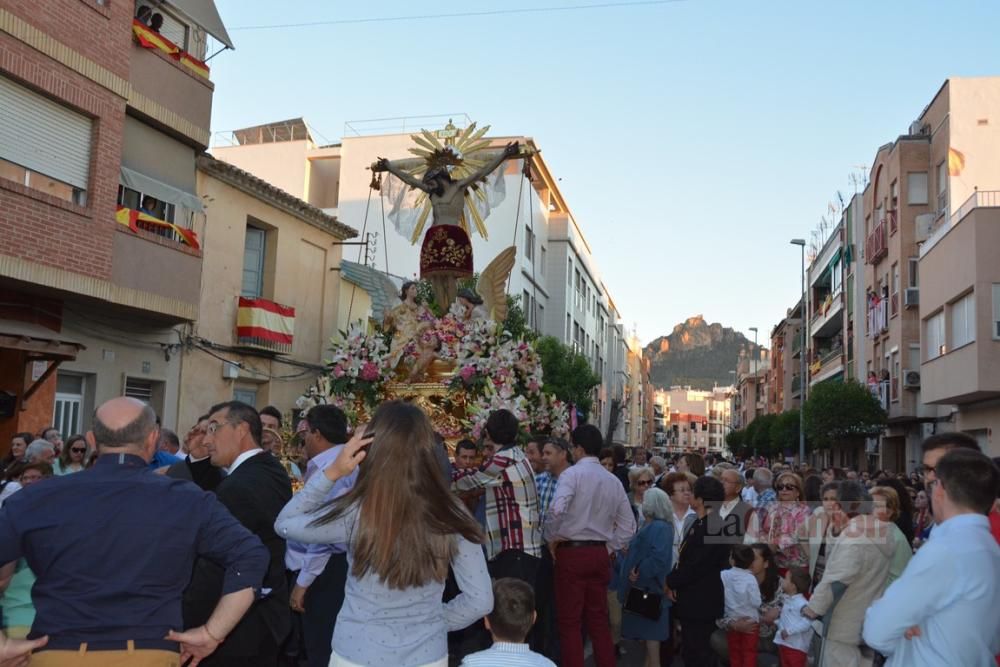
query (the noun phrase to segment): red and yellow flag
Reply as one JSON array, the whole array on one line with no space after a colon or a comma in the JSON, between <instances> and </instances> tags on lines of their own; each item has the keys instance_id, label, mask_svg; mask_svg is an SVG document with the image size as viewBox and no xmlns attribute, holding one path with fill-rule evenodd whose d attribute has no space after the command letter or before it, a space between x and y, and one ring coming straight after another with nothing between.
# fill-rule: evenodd
<instances>
[{"instance_id":1,"label":"red and yellow flag","mask_svg":"<svg viewBox=\"0 0 1000 667\"><path fill-rule=\"evenodd\" d=\"M290 349L293 340L295 308L260 298L248 298L238 296L237 336L241 343L281 349Z\"/></svg>"},{"instance_id":2,"label":"red and yellow flag","mask_svg":"<svg viewBox=\"0 0 1000 667\"><path fill-rule=\"evenodd\" d=\"M138 232L138 223L142 222L144 226L157 226L171 229L190 247L194 249L200 249L200 245L194 231L157 218L137 210L119 206L116 212L116 219L118 223L129 228L132 232Z\"/></svg>"},{"instance_id":3,"label":"red and yellow flag","mask_svg":"<svg viewBox=\"0 0 1000 667\"><path fill-rule=\"evenodd\" d=\"M963 153L953 148L948 148L948 167L949 175L956 177L960 175L965 166L965 157Z\"/></svg>"},{"instance_id":4,"label":"red and yellow flag","mask_svg":"<svg viewBox=\"0 0 1000 667\"><path fill-rule=\"evenodd\" d=\"M207 79L209 76L210 70L206 63L192 56L186 52L181 52L179 55L179 62L193 72Z\"/></svg>"},{"instance_id":5,"label":"red and yellow flag","mask_svg":"<svg viewBox=\"0 0 1000 667\"><path fill-rule=\"evenodd\" d=\"M133 33L142 47L152 49L158 49L170 56L174 57L182 51L175 44L139 21L134 19L132 27Z\"/></svg>"}]
</instances>

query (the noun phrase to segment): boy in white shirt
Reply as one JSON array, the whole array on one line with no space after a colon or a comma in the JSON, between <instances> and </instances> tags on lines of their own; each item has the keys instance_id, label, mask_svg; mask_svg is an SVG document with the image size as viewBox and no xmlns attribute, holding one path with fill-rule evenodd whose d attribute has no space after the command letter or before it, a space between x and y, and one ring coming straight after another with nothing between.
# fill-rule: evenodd
<instances>
[{"instance_id":1,"label":"boy in white shirt","mask_svg":"<svg viewBox=\"0 0 1000 667\"><path fill-rule=\"evenodd\" d=\"M725 618L730 620L749 619L755 623L759 622L759 611L761 604L760 588L756 578L749 570L755 559L755 554L752 548L746 545L737 545L733 547L730 560L732 567L721 572L725 596ZM730 667L756 667L759 635L756 631L747 633L730 630L727 634Z\"/></svg>"},{"instance_id":2,"label":"boy in white shirt","mask_svg":"<svg viewBox=\"0 0 1000 667\"><path fill-rule=\"evenodd\" d=\"M494 581L493 587L494 599L493 611L484 618L487 630L491 633L494 643L490 649L467 655L459 667L556 667L554 663L545 657L530 650L526 638L536 619L534 590L527 582L513 578L502 578Z\"/></svg>"},{"instance_id":3,"label":"boy in white shirt","mask_svg":"<svg viewBox=\"0 0 1000 667\"><path fill-rule=\"evenodd\" d=\"M808 571L803 568L790 568L781 583L784 596L781 613L777 623L777 632L773 640L778 647L780 663L781 667L806 667L813 632L811 620L801 613L807 602L804 595L809 589L811 581Z\"/></svg>"}]
</instances>

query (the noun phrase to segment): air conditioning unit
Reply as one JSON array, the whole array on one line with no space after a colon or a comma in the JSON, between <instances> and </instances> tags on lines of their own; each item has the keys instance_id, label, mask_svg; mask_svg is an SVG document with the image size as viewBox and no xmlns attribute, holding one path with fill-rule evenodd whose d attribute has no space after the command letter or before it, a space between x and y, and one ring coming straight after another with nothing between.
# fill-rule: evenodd
<instances>
[{"instance_id":1,"label":"air conditioning unit","mask_svg":"<svg viewBox=\"0 0 1000 667\"><path fill-rule=\"evenodd\" d=\"M903 304L905 308L911 308L919 306L919 288L912 287L914 288L906 288L903 297Z\"/></svg>"},{"instance_id":2,"label":"air conditioning unit","mask_svg":"<svg viewBox=\"0 0 1000 667\"><path fill-rule=\"evenodd\" d=\"M916 216L915 221L915 241L919 243L927 240L932 232L937 215L936 213L927 213Z\"/></svg>"},{"instance_id":3,"label":"air conditioning unit","mask_svg":"<svg viewBox=\"0 0 1000 667\"><path fill-rule=\"evenodd\" d=\"M223 361L222 372L222 377L225 379L238 379L240 376L240 366L235 363L227 361Z\"/></svg>"},{"instance_id":4,"label":"air conditioning unit","mask_svg":"<svg viewBox=\"0 0 1000 667\"><path fill-rule=\"evenodd\" d=\"M924 133L924 125L920 120L916 120L911 123L909 127L909 135L919 135Z\"/></svg>"},{"instance_id":5,"label":"air conditioning unit","mask_svg":"<svg viewBox=\"0 0 1000 667\"><path fill-rule=\"evenodd\" d=\"M903 370L903 389L914 389L920 387L920 375L919 371L911 370Z\"/></svg>"}]
</instances>

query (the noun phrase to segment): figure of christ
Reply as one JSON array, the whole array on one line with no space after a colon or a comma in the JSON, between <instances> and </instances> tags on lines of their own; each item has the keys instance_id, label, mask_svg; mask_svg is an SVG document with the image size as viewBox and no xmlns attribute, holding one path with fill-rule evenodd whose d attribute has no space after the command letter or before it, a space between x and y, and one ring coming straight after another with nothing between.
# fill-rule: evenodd
<instances>
[{"instance_id":1,"label":"figure of christ","mask_svg":"<svg viewBox=\"0 0 1000 667\"><path fill-rule=\"evenodd\" d=\"M519 156L520 148L518 142L510 142L502 152L479 169L460 180L452 179L448 167L443 165L430 168L420 180L383 157L372 166L374 171L387 171L411 187L426 192L432 206L433 220L425 235L421 248L420 264L421 276L431 283L438 304L446 313L456 296L458 279L473 276L472 244L461 224L468 189L491 173L505 161ZM459 156L453 156L455 160L461 160Z\"/></svg>"}]
</instances>

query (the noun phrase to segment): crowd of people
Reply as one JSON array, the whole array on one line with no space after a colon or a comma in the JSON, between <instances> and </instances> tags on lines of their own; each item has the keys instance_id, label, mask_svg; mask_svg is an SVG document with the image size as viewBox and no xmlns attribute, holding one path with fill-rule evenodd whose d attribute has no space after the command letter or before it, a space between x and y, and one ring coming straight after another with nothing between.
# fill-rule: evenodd
<instances>
[{"instance_id":1,"label":"crowd of people","mask_svg":"<svg viewBox=\"0 0 1000 667\"><path fill-rule=\"evenodd\" d=\"M396 401L380 405L369 424L350 424L345 413L331 404L313 407L295 423L293 442L286 442L282 412L231 401L210 407L182 439L162 428L149 405L123 396L99 406L89 432L62 440L57 428L13 436L0 497L0 604L3 623L0 665L140 665L396 667L510 665L582 667L589 652L598 667L612 667L624 651L642 651L645 666L672 665L678 655L686 666L740 665L991 665L1000 651L1000 509L1000 470L966 433L942 433L924 441L922 467L910 475L723 460L694 453L668 457L606 446L599 429L584 423L566 438L534 436L506 409L490 413L481 441L460 440L451 456L426 415L413 404Z\"/></svg>"}]
</instances>

